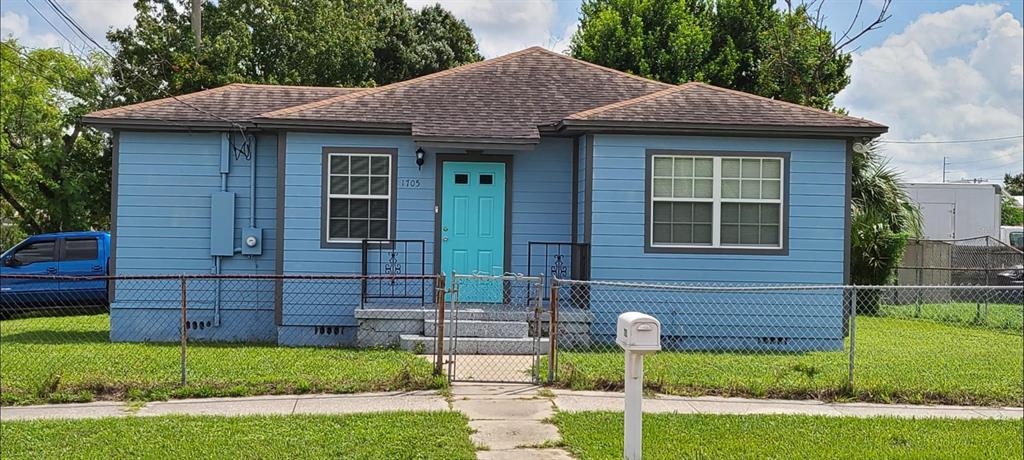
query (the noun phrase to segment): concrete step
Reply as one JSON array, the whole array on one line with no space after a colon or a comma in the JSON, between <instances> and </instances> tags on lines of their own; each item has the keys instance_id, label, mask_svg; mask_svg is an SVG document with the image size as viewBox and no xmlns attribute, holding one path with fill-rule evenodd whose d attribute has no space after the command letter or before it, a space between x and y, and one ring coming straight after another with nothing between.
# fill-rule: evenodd
<instances>
[{"instance_id":1,"label":"concrete step","mask_svg":"<svg viewBox=\"0 0 1024 460\"><path fill-rule=\"evenodd\" d=\"M455 313L446 309L445 312L445 320L450 321L454 315L460 322L465 321L526 321L534 319L534 312L532 309L528 311L522 309L518 310L495 310L473 309L460 309ZM428 321L436 320L437 311L429 311L424 313L424 319Z\"/></svg>"},{"instance_id":2,"label":"concrete step","mask_svg":"<svg viewBox=\"0 0 1024 460\"><path fill-rule=\"evenodd\" d=\"M449 336L453 333L459 337L498 338L520 338L529 336L529 324L524 321L484 321L464 320L460 319L454 327L451 321L445 321L445 335ZM424 324L424 336L437 336L437 320L426 320Z\"/></svg>"},{"instance_id":3,"label":"concrete step","mask_svg":"<svg viewBox=\"0 0 1024 460\"><path fill-rule=\"evenodd\" d=\"M536 348L540 349L535 351L535 339L531 337L503 338L459 337L455 346L455 353L462 354L487 355L531 355L535 353L547 354L549 343L547 338L542 338L536 341ZM436 348L435 337L430 337L418 335L400 335L400 348L420 354L433 352ZM444 347L446 353L451 351L453 340L444 340Z\"/></svg>"}]
</instances>

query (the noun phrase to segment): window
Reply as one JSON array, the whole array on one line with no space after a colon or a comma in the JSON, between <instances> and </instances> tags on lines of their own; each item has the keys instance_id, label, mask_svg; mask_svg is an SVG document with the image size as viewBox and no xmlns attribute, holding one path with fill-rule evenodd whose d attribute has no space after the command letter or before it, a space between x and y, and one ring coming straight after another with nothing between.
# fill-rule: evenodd
<instances>
[{"instance_id":1,"label":"window","mask_svg":"<svg viewBox=\"0 0 1024 460\"><path fill-rule=\"evenodd\" d=\"M328 242L359 242L364 239L388 239L391 233L392 167L392 156L386 154L328 153L329 171L327 178L328 188L326 211L328 218L326 233Z\"/></svg>"},{"instance_id":2,"label":"window","mask_svg":"<svg viewBox=\"0 0 1024 460\"><path fill-rule=\"evenodd\" d=\"M55 241L40 241L31 243L19 249L12 257L19 265L26 265L39 262L54 262L54 253Z\"/></svg>"},{"instance_id":3,"label":"window","mask_svg":"<svg viewBox=\"0 0 1024 460\"><path fill-rule=\"evenodd\" d=\"M97 239L93 238L85 239L66 239L64 247L64 256L62 260L68 261L81 260L96 260L98 257L98 248Z\"/></svg>"},{"instance_id":4,"label":"window","mask_svg":"<svg viewBox=\"0 0 1024 460\"><path fill-rule=\"evenodd\" d=\"M687 248L755 248L778 249L783 247L783 157L749 157L654 154L649 165L650 182L648 218L650 227L650 247Z\"/></svg>"}]
</instances>

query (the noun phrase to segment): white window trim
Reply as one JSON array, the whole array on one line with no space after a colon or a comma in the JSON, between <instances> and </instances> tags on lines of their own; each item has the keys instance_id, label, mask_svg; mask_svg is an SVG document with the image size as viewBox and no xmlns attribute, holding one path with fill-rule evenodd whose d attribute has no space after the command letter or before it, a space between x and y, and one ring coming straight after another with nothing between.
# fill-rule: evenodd
<instances>
[{"instance_id":1,"label":"white window trim","mask_svg":"<svg viewBox=\"0 0 1024 460\"><path fill-rule=\"evenodd\" d=\"M324 166L327 170L327 178L326 191L327 201L325 209L326 241L330 243L362 243L363 238L332 238L330 234L331 210L331 199L387 199L387 236L383 239L388 239L392 234L392 203L394 192L392 172L393 166L390 162L394 161L391 154L348 152L339 152L337 153L328 153L328 161ZM351 156L363 156L371 158L370 162L372 163L372 157L382 157L388 159L387 177L388 189L388 195L358 194L336 194L330 193L331 177L348 177L351 182ZM335 157L349 157L349 174L335 174L331 172L331 165ZM379 174L372 174L372 168L367 177L386 177Z\"/></svg>"},{"instance_id":2,"label":"white window trim","mask_svg":"<svg viewBox=\"0 0 1024 460\"><path fill-rule=\"evenodd\" d=\"M786 183L786 158L774 156L742 155L715 156L711 155L660 154L651 155L650 166L647 172L649 185L647 208L649 232L647 244L652 248L697 249L779 250L785 247L785 234L784 227L786 223L785 215ZM712 203L712 244L692 244L658 243L654 242L654 205L655 201L666 202L689 202ZM738 245L721 243L721 204L732 203L779 204L779 243L775 245ZM654 196L654 163L659 158L674 158L713 159L712 198L670 198ZM780 161L779 199L763 199L721 198L722 169L721 164L723 159L750 159L759 160L770 159Z\"/></svg>"}]
</instances>

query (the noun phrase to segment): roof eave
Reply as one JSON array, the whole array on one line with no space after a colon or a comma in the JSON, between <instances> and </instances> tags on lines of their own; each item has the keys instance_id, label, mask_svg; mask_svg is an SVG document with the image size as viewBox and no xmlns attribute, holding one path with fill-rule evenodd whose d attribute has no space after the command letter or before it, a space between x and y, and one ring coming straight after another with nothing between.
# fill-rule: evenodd
<instances>
[{"instance_id":1,"label":"roof eave","mask_svg":"<svg viewBox=\"0 0 1024 460\"><path fill-rule=\"evenodd\" d=\"M500 138L476 137L431 136L416 135L412 137L418 146L437 149L470 150L513 150L522 151L535 149L539 142L539 138Z\"/></svg>"},{"instance_id":2,"label":"roof eave","mask_svg":"<svg viewBox=\"0 0 1024 460\"><path fill-rule=\"evenodd\" d=\"M663 122L588 120L565 119L558 124L558 132L569 134L600 133L629 134L718 135L743 136L837 138L874 138L889 131L887 126L865 127L832 127L797 125L767 125L675 123Z\"/></svg>"},{"instance_id":3,"label":"roof eave","mask_svg":"<svg viewBox=\"0 0 1024 460\"><path fill-rule=\"evenodd\" d=\"M102 130L127 129L141 129L159 131L218 131L236 129L240 126L244 128L257 128L250 122L245 121L239 122L211 121L183 120L150 119L116 118L82 116L80 120L83 124Z\"/></svg>"},{"instance_id":4,"label":"roof eave","mask_svg":"<svg viewBox=\"0 0 1024 460\"><path fill-rule=\"evenodd\" d=\"M284 119L256 117L252 120L256 126L269 129L296 129L339 132L353 132L387 134L399 134L410 135L412 131L411 123L365 122L356 122L340 120L326 120L322 119L314 120L292 119Z\"/></svg>"}]
</instances>

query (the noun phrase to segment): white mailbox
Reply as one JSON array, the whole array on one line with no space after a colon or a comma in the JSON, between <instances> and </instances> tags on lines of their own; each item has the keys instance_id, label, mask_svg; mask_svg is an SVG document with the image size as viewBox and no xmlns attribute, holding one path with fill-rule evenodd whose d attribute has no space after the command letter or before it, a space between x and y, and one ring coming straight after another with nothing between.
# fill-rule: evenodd
<instances>
[{"instance_id":1,"label":"white mailbox","mask_svg":"<svg viewBox=\"0 0 1024 460\"><path fill-rule=\"evenodd\" d=\"M619 315L617 323L617 334L616 341L619 346L628 352L641 353L653 353L661 350L660 323L656 318L639 312L629 312Z\"/></svg>"}]
</instances>

